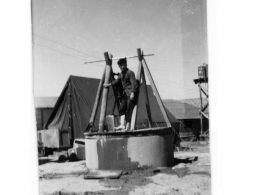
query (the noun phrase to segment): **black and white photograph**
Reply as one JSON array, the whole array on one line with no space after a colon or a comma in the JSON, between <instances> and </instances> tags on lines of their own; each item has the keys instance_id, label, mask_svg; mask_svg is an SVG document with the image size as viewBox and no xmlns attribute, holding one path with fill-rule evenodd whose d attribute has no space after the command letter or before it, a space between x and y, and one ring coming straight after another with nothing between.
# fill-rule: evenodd
<instances>
[{"instance_id":1,"label":"black and white photograph","mask_svg":"<svg viewBox=\"0 0 265 195\"><path fill-rule=\"evenodd\" d=\"M202 0L60 0L31 0L32 71L34 114L37 148L39 195L186 195L212 195L210 141L210 110L209 83L212 77L208 73L211 68L208 59L207 0Z\"/></svg>"}]
</instances>

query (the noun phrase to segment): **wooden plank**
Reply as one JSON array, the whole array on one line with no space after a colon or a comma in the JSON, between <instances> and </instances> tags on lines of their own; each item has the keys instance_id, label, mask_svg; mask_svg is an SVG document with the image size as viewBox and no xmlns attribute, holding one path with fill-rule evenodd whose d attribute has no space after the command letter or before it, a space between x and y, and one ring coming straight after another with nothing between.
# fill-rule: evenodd
<instances>
[{"instance_id":1,"label":"wooden plank","mask_svg":"<svg viewBox=\"0 0 265 195\"><path fill-rule=\"evenodd\" d=\"M204 112L208 106L209 105L208 102L207 103L203 108L201 111L202 112Z\"/></svg>"},{"instance_id":2,"label":"wooden plank","mask_svg":"<svg viewBox=\"0 0 265 195\"><path fill-rule=\"evenodd\" d=\"M153 127L152 122L151 113L149 99L147 88L146 83L145 73L143 69L142 70L142 75L144 90L145 95L146 99L146 107L148 119L149 127Z\"/></svg>"},{"instance_id":3,"label":"wooden plank","mask_svg":"<svg viewBox=\"0 0 265 195\"><path fill-rule=\"evenodd\" d=\"M204 87L199 84L202 91L208 99L208 96L209 98L208 91L207 90L203 88Z\"/></svg>"},{"instance_id":4,"label":"wooden plank","mask_svg":"<svg viewBox=\"0 0 265 195\"><path fill-rule=\"evenodd\" d=\"M112 60L118 60L122 58L130 59L131 58L137 58L138 56L139 55L135 56L123 56L112 58ZM103 62L106 60L95 60L97 61L92 61L86 62L83 64L94 63L99 62ZM148 56L146 57L150 56L154 56L154 54L147 54L142 56Z\"/></svg>"},{"instance_id":5,"label":"wooden plank","mask_svg":"<svg viewBox=\"0 0 265 195\"><path fill-rule=\"evenodd\" d=\"M96 96L93 108L90 119L90 124L93 128L94 124L94 122L97 110L98 110L98 106L99 104L100 98L102 91L103 85L105 78L105 74L106 68L104 68L104 71L101 79L99 84Z\"/></svg>"},{"instance_id":6,"label":"wooden plank","mask_svg":"<svg viewBox=\"0 0 265 195\"><path fill-rule=\"evenodd\" d=\"M200 111L200 112L205 118L209 119L209 117L204 113Z\"/></svg>"},{"instance_id":7,"label":"wooden plank","mask_svg":"<svg viewBox=\"0 0 265 195\"><path fill-rule=\"evenodd\" d=\"M113 179L119 179L123 172L122 170L91 170L90 172L84 175L84 179L106 179L104 178Z\"/></svg>"},{"instance_id":8,"label":"wooden plank","mask_svg":"<svg viewBox=\"0 0 265 195\"><path fill-rule=\"evenodd\" d=\"M104 87L103 89L102 100L101 110L100 114L99 125L99 132L103 133L105 122L106 110L107 104L107 100L109 89L108 87ZM109 84L111 68L111 60L109 58L108 52L105 52L104 54L106 62L105 73L105 77L104 84Z\"/></svg>"},{"instance_id":9,"label":"wooden plank","mask_svg":"<svg viewBox=\"0 0 265 195\"><path fill-rule=\"evenodd\" d=\"M172 134L172 127L154 127L152 128L144 129L132 131L126 131L108 132L101 133L99 132L88 133L84 133L87 139L88 138L92 136L123 136L127 137L129 135L135 136L142 135L157 135Z\"/></svg>"},{"instance_id":10,"label":"wooden plank","mask_svg":"<svg viewBox=\"0 0 265 195\"><path fill-rule=\"evenodd\" d=\"M164 118L168 127L171 127L171 124L168 117L163 104L157 89L151 74L147 66L145 59L143 58L142 62L145 71L150 82L152 88L155 94L157 101L162 112Z\"/></svg>"}]
</instances>

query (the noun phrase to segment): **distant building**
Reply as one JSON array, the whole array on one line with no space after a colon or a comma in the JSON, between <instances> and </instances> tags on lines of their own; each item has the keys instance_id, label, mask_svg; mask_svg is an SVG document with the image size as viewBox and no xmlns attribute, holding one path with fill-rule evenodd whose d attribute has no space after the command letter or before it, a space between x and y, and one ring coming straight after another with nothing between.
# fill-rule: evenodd
<instances>
[{"instance_id":1,"label":"distant building","mask_svg":"<svg viewBox=\"0 0 265 195\"><path fill-rule=\"evenodd\" d=\"M199 112L200 108L200 99L196 98L195 99L175 100L170 99L166 100L163 100L163 102L164 106L168 109L171 114L180 121L178 130L180 135L180 137L184 137L188 136L192 134L199 138L201 126L200 125L200 116ZM203 124L203 130L206 131L209 129L209 121L204 119ZM205 111L208 112L208 109Z\"/></svg>"},{"instance_id":2,"label":"distant building","mask_svg":"<svg viewBox=\"0 0 265 195\"><path fill-rule=\"evenodd\" d=\"M190 98L192 99L188 99L178 100L181 102L194 106L198 108L200 108L201 104L200 98ZM203 105L206 105L208 101L207 98L202 98ZM207 113L208 115L209 111L208 108L206 108L205 113Z\"/></svg>"},{"instance_id":3,"label":"distant building","mask_svg":"<svg viewBox=\"0 0 265 195\"><path fill-rule=\"evenodd\" d=\"M58 98L59 97L35 97L34 100L35 111L36 117L36 122L37 130L42 130L44 129L44 125L47 121L50 116L51 113L53 109Z\"/></svg>"}]
</instances>

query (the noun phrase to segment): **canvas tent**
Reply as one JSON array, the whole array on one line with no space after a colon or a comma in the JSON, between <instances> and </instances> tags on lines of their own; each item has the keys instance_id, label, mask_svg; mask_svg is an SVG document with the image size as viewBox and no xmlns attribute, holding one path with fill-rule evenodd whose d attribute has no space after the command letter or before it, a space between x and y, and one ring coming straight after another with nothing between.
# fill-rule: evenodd
<instances>
[{"instance_id":1,"label":"canvas tent","mask_svg":"<svg viewBox=\"0 0 265 195\"><path fill-rule=\"evenodd\" d=\"M84 132L87 128L89 124L90 117L93 107L98 87L100 80L98 79L82 77L74 76L70 76L65 85L47 122L44 127L46 129L57 129L65 131L69 131L69 136L71 140L79 138L84 138ZM147 87L151 111L151 115L154 126L164 126L165 122L154 94L153 93L151 86L148 85ZM142 92L144 87L140 87L139 106L136 122L136 128L144 128L147 123L147 115L145 107L145 98ZM106 115L112 115L110 114L118 115L118 111L117 108L113 109L115 98L113 92L112 87L110 87L108 98L108 105L106 111ZM166 108L168 116L173 127L178 127L179 122ZM95 128L97 128L99 119L99 110L96 115L95 122Z\"/></svg>"}]
</instances>

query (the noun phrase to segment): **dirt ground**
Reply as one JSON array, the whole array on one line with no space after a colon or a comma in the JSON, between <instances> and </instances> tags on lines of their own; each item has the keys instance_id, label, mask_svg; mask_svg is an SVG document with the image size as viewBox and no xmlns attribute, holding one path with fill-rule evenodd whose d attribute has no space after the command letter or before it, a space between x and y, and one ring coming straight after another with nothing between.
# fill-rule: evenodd
<instances>
[{"instance_id":1,"label":"dirt ground","mask_svg":"<svg viewBox=\"0 0 265 195\"><path fill-rule=\"evenodd\" d=\"M40 194L45 195L51 194L54 195L121 195L165 195L169 194L176 195L211 195L211 172L209 146L209 142L182 142L179 151L174 151L175 165L172 167L149 167L143 168L130 172L123 172L122 176L118 179L108 179L90 180L84 179L84 175L88 173L88 171L85 165L85 161L71 162L65 162L61 163L57 162L53 162L43 159L39 159L40 164L39 167Z\"/></svg>"}]
</instances>

